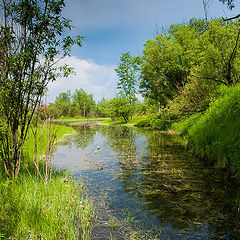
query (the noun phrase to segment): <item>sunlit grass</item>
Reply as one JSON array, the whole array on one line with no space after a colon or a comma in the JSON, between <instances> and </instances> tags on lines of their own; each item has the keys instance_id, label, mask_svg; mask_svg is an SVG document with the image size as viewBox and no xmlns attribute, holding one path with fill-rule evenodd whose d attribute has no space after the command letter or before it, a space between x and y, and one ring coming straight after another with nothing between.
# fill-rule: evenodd
<instances>
[{"instance_id":1,"label":"sunlit grass","mask_svg":"<svg viewBox=\"0 0 240 240\"><path fill-rule=\"evenodd\" d=\"M240 110L240 85L230 87L222 86L218 99L211 103L210 107L202 114L196 114L180 122L171 125L174 130L183 132L188 138L189 145L193 151L216 162L219 167L237 171L240 175L240 163L239 159L240 149Z\"/></svg>"},{"instance_id":2,"label":"sunlit grass","mask_svg":"<svg viewBox=\"0 0 240 240\"><path fill-rule=\"evenodd\" d=\"M94 215L94 210L91 202L82 191L82 186L72 181L66 172L58 172L54 170L49 170L49 177L44 176L44 164L40 157L43 154L47 154L49 137L55 137L56 142L74 132L71 127L52 125L50 135L49 133L49 124L43 124L38 127L36 141L37 158L40 175L37 175L36 169L33 165L33 159L35 140L34 131L30 130L23 149L23 155L24 157L21 171L18 179L12 180L6 180L3 170L2 168L0 172L0 238L9 239L81 239L85 240L90 239L92 222Z\"/></svg>"},{"instance_id":3,"label":"sunlit grass","mask_svg":"<svg viewBox=\"0 0 240 240\"><path fill-rule=\"evenodd\" d=\"M45 154L47 153L48 149L48 138L55 138L55 142L62 140L66 137L70 135L74 134L74 129L68 126L62 125L51 125L51 131L49 135L49 124L45 123L38 126L37 130L36 145L36 150L38 154L38 155ZM35 139L34 134L36 132L36 128L33 126L31 126L30 130L27 136L23 149L23 154L28 156L26 158L30 158L33 156L34 152Z\"/></svg>"},{"instance_id":4,"label":"sunlit grass","mask_svg":"<svg viewBox=\"0 0 240 240\"><path fill-rule=\"evenodd\" d=\"M61 116L61 117L55 120L55 121L59 122L57 121L64 122L71 122L86 121L96 121L109 120L109 118L95 117L90 117L74 116L73 117L67 116Z\"/></svg>"},{"instance_id":5,"label":"sunlit grass","mask_svg":"<svg viewBox=\"0 0 240 240\"><path fill-rule=\"evenodd\" d=\"M141 116L133 116L132 119L128 119L130 120L126 123L123 119L120 119L116 121L114 121L110 119L108 119L101 121L101 123L108 124L114 124L118 125L116 124L123 125L135 125L141 121L145 120L151 117L149 116L151 115L143 115Z\"/></svg>"},{"instance_id":6,"label":"sunlit grass","mask_svg":"<svg viewBox=\"0 0 240 240\"><path fill-rule=\"evenodd\" d=\"M80 193L78 188L70 179L63 175L59 174L55 174L47 184L41 180L29 175L23 175L17 180L4 182L0 187L1 197L0 201L1 205L0 210L1 219L0 226L2 235L6 238L11 237L11 239L78 239L80 233L82 233L82 239L90 239L91 227L91 220L93 217L92 205L88 200L80 197Z\"/></svg>"}]
</instances>

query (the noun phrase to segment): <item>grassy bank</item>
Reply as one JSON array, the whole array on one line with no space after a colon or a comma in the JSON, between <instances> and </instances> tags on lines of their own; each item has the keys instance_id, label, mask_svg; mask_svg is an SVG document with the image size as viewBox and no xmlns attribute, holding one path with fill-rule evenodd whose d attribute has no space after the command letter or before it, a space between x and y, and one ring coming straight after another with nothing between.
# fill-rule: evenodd
<instances>
[{"instance_id":1,"label":"grassy bank","mask_svg":"<svg viewBox=\"0 0 240 240\"><path fill-rule=\"evenodd\" d=\"M152 115L144 115L140 116L133 116L132 119L131 119L126 123L122 118L116 121L111 120L110 118L105 120L101 121L101 123L106 124L123 125L136 125L141 122L146 121L150 119L151 119Z\"/></svg>"},{"instance_id":2,"label":"grassy bank","mask_svg":"<svg viewBox=\"0 0 240 240\"><path fill-rule=\"evenodd\" d=\"M59 126L52 126L50 134L49 133L49 125L42 125L38 130L37 139L37 158L39 170L37 171L33 164L33 158L35 138L33 132L30 131L23 150L24 158L19 178L14 180L8 180L7 181L2 168L0 174L0 237L4 239L80 239L90 239L91 228L91 224L94 213L92 204L84 195L82 191L82 186L78 183L74 183L66 172L57 172L49 167L46 174L46 163L41 156L45 155L49 151L46 146L52 141L58 141L67 134L72 134L74 129L64 126L60 128Z\"/></svg>"},{"instance_id":3,"label":"grassy bank","mask_svg":"<svg viewBox=\"0 0 240 240\"><path fill-rule=\"evenodd\" d=\"M86 122L91 121L100 121L109 120L109 118L95 117L88 117L76 116L72 117L66 116L61 116L61 117L53 121L58 122L83 122L81 121L85 122L86 120Z\"/></svg>"},{"instance_id":4,"label":"grassy bank","mask_svg":"<svg viewBox=\"0 0 240 240\"><path fill-rule=\"evenodd\" d=\"M217 163L218 166L222 168L230 169L240 176L240 158L239 160L240 152L240 85L236 86L228 87L221 87L219 98L213 102L205 113L201 115L195 115L181 122L172 124L174 130L183 132L187 136L190 148L195 152Z\"/></svg>"},{"instance_id":5,"label":"grassy bank","mask_svg":"<svg viewBox=\"0 0 240 240\"><path fill-rule=\"evenodd\" d=\"M166 116L163 114L148 114L150 115L135 116L126 123L125 121L121 119L117 121L107 120L102 121L101 123L105 124L128 125L133 125L137 127L152 128L160 130L164 130L162 131L169 129L171 125L171 123L168 118L166 120Z\"/></svg>"}]
</instances>

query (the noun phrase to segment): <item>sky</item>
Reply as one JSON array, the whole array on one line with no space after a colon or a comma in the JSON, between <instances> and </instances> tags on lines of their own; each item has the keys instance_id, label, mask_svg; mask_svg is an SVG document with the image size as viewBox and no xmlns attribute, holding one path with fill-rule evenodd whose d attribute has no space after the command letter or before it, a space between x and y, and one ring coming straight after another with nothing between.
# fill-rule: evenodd
<instances>
[{"instance_id":1,"label":"sky","mask_svg":"<svg viewBox=\"0 0 240 240\"><path fill-rule=\"evenodd\" d=\"M71 56L62 61L74 67L76 75L72 75L67 78L60 78L56 81L48 85L47 103L54 102L59 93L69 90L73 93L75 89L83 89L88 93L93 95L96 102L104 98L111 98L115 96L116 92L116 84L118 80L117 76L114 70L119 64L121 54L128 51L133 55L141 55L144 43L148 40L155 37L156 33L168 28L172 24L185 22L192 18L204 18L205 14L203 6L203 0L65 0L66 6L63 12L63 16L72 20L73 28L71 35L75 36L79 34L85 37L82 48L77 47L73 47ZM237 3L235 10L231 11L217 0L208 0L207 11L207 17L210 18L234 16L236 13L240 13L240 4Z\"/></svg>"}]
</instances>

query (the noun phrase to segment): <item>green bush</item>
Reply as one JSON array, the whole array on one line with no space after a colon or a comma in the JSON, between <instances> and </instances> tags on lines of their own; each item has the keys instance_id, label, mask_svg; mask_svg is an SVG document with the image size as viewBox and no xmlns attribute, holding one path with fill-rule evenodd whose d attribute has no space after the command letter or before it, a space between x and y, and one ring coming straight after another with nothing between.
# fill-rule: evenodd
<instances>
[{"instance_id":1,"label":"green bush","mask_svg":"<svg viewBox=\"0 0 240 240\"><path fill-rule=\"evenodd\" d=\"M163 119L162 120L162 115L157 114L155 115L154 115L147 119L142 120L135 124L135 126L140 127L150 127L155 128L161 130L166 130L170 128L171 124L171 122L167 120Z\"/></svg>"}]
</instances>

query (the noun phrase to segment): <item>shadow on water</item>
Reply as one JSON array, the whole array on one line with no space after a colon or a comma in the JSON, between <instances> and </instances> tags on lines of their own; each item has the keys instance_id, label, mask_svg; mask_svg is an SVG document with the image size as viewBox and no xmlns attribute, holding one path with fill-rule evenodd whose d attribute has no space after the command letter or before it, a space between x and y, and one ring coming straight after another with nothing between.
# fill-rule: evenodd
<instances>
[{"instance_id":1,"label":"shadow on water","mask_svg":"<svg viewBox=\"0 0 240 240\"><path fill-rule=\"evenodd\" d=\"M58 146L55 155L55 168L68 168L74 176L79 177L84 181L90 195L94 200L97 207L98 219L94 225L92 239L239 239L240 233L240 215L238 209L239 189L221 172L197 160L185 150L185 141L179 136L174 136L150 130L137 130L125 127L113 126L99 126L89 125L76 128L77 134L64 145Z\"/></svg>"}]
</instances>

